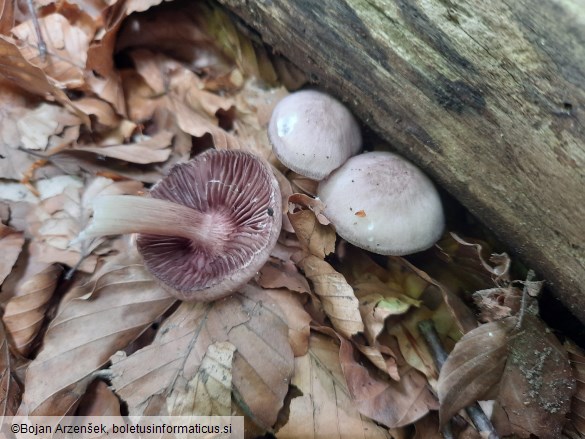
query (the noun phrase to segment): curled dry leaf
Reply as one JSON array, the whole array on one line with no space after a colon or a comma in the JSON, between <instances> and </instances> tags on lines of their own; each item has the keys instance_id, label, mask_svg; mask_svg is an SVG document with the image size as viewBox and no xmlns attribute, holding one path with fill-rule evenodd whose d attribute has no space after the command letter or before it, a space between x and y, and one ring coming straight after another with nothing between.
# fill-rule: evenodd
<instances>
[{"instance_id":1,"label":"curled dry leaf","mask_svg":"<svg viewBox=\"0 0 585 439\"><path fill-rule=\"evenodd\" d=\"M84 83L84 72L89 44L93 36L86 33L93 31L72 25L62 14L54 13L38 19L40 27L47 49L46 61L39 54L37 33L32 19L12 29L12 33L18 38L21 52L26 60L42 68L48 76L63 88L74 88L81 87Z\"/></svg>"},{"instance_id":2,"label":"curled dry leaf","mask_svg":"<svg viewBox=\"0 0 585 439\"><path fill-rule=\"evenodd\" d=\"M209 345L195 376L187 382L183 381L184 377L178 376L179 382L175 384L170 394L167 398L167 409L170 416L230 416L231 410L232 368L235 346L227 341L213 343Z\"/></svg>"},{"instance_id":3,"label":"curled dry leaf","mask_svg":"<svg viewBox=\"0 0 585 439\"><path fill-rule=\"evenodd\" d=\"M31 252L35 253L40 261L50 264L55 262L62 263L71 267L76 266L79 270L92 273L97 263L97 254L91 254L97 245L105 242L102 238L91 242L75 241L81 230L86 226L91 214L91 204L94 198L101 195L136 194L141 191L143 187L141 183L136 181L122 181L116 182L106 177L97 177L89 182L86 186L80 188L78 184L73 183L66 186L58 195L50 196L39 203L35 208L28 221L39 224L33 233L36 239L31 243ZM102 250L107 253L107 248Z\"/></svg>"},{"instance_id":4,"label":"curled dry leaf","mask_svg":"<svg viewBox=\"0 0 585 439\"><path fill-rule=\"evenodd\" d=\"M11 340L11 347L22 356L26 356L31 352L32 344L44 323L46 310L63 270L60 265L53 264L30 277L17 288L14 295L7 303L2 319Z\"/></svg>"},{"instance_id":5,"label":"curled dry leaf","mask_svg":"<svg viewBox=\"0 0 585 439\"><path fill-rule=\"evenodd\" d=\"M379 439L391 437L387 431L359 413L354 404L348 390L339 361L339 346L330 338L314 332L310 339L309 351L304 355L295 359L295 372L291 383L301 394L290 401L288 421L276 432L279 439L298 438L362 438Z\"/></svg>"},{"instance_id":6,"label":"curled dry leaf","mask_svg":"<svg viewBox=\"0 0 585 439\"><path fill-rule=\"evenodd\" d=\"M42 349L26 370L25 391L19 413L31 415L60 416L67 414L76 404L91 380L91 374L107 362L112 354L123 348L140 335L154 320L168 309L174 302L151 276L142 265L132 265L116 268L107 264L95 274L91 282L83 286L78 286L70 291L68 300L64 301L58 313L47 329Z\"/></svg>"},{"instance_id":7,"label":"curled dry leaf","mask_svg":"<svg viewBox=\"0 0 585 439\"><path fill-rule=\"evenodd\" d=\"M232 379L234 391L238 394L248 415L254 419L265 428L272 426L283 403L293 371L293 353L288 343L288 326L272 309L273 299L259 288L247 284L240 293L223 300L210 303L183 303L162 325L153 343L129 356L118 354L112 358L112 385L118 395L126 402L130 415L159 415L166 405L158 400L160 395L167 395L180 390L188 383L195 379L209 346L217 342L227 341L236 347L232 367Z\"/></svg>"},{"instance_id":8,"label":"curled dry leaf","mask_svg":"<svg viewBox=\"0 0 585 439\"><path fill-rule=\"evenodd\" d=\"M0 223L0 254L2 254L2 259L0 262L0 287L12 270L12 268L16 261L21 251L24 244L24 234L12 228Z\"/></svg>"},{"instance_id":9,"label":"curled dry leaf","mask_svg":"<svg viewBox=\"0 0 585 439\"><path fill-rule=\"evenodd\" d=\"M2 63L0 63L0 76L6 78L10 78L11 82L30 93L45 97L51 96L67 108L72 109L76 109L63 90L52 83L41 69L28 62L23 56L14 41L4 36L0 35L0 59L2 59ZM85 125L89 126L90 122L89 117L78 111L74 112L79 116Z\"/></svg>"},{"instance_id":10,"label":"curled dry leaf","mask_svg":"<svg viewBox=\"0 0 585 439\"><path fill-rule=\"evenodd\" d=\"M460 410L478 400L493 399L506 364L507 356L507 343L510 333L518 321L514 316L503 320L485 324L467 333L458 342L440 371L438 386L438 394L441 405L440 414L441 425L445 423L450 419Z\"/></svg>"},{"instance_id":11,"label":"curled dry leaf","mask_svg":"<svg viewBox=\"0 0 585 439\"><path fill-rule=\"evenodd\" d=\"M133 143L118 145L93 147L85 146L76 148L77 150L91 152L99 155L99 156L115 158L121 160L131 163L145 164L161 162L167 161L172 152L170 148L172 141L173 133L166 131L161 131L151 137L148 137Z\"/></svg>"},{"instance_id":12,"label":"curled dry leaf","mask_svg":"<svg viewBox=\"0 0 585 439\"><path fill-rule=\"evenodd\" d=\"M95 417L93 416L121 416L120 407L120 402L114 393L104 381L96 380L89 387L80 403L75 416Z\"/></svg>"},{"instance_id":13,"label":"curled dry leaf","mask_svg":"<svg viewBox=\"0 0 585 439\"><path fill-rule=\"evenodd\" d=\"M476 400L495 399L500 403L508 418L513 433L521 437L528 437L532 434L545 439L558 438L565 422L571 399L576 387L566 351L556 338L538 318L531 314L525 314L518 328L518 317L509 317L503 320L485 324L465 335L457 344L442 369L439 380L439 396L441 403L440 419L443 424L458 411Z\"/></svg>"},{"instance_id":14,"label":"curled dry leaf","mask_svg":"<svg viewBox=\"0 0 585 439\"><path fill-rule=\"evenodd\" d=\"M274 288L285 288L291 291L295 291L301 293L310 293L310 287L307 280L298 270L292 261L285 261L271 257L267 263L263 266L259 272L257 280L258 284L267 289Z\"/></svg>"},{"instance_id":15,"label":"curled dry leaf","mask_svg":"<svg viewBox=\"0 0 585 439\"><path fill-rule=\"evenodd\" d=\"M359 302L355 295L353 290L342 275L333 269L330 264L313 255L308 255L297 261L297 266L303 271L312 284L316 295L319 296L326 314L329 318L335 330L348 339L357 334L364 331L364 325L359 310Z\"/></svg>"},{"instance_id":16,"label":"curled dry leaf","mask_svg":"<svg viewBox=\"0 0 585 439\"><path fill-rule=\"evenodd\" d=\"M391 380L387 377L382 375L376 370L370 370L364 365L355 359L353 346L347 340L341 339L340 355L341 366L351 395L355 405L362 414L390 428L395 428L407 425L414 422L432 410L438 408L437 402L431 391L424 376L406 364L399 369L400 381Z\"/></svg>"},{"instance_id":17,"label":"curled dry leaf","mask_svg":"<svg viewBox=\"0 0 585 439\"><path fill-rule=\"evenodd\" d=\"M284 321L287 323L289 343L294 353L295 357L305 355L308 348L310 329L311 317L304 308L301 296L286 290L268 289L264 291L274 300L265 304L267 306Z\"/></svg>"},{"instance_id":18,"label":"curled dry leaf","mask_svg":"<svg viewBox=\"0 0 585 439\"><path fill-rule=\"evenodd\" d=\"M13 375L13 362L9 347L9 345L3 325L0 322L0 423L5 416L12 416L16 414L21 395L21 390L19 385Z\"/></svg>"}]
</instances>

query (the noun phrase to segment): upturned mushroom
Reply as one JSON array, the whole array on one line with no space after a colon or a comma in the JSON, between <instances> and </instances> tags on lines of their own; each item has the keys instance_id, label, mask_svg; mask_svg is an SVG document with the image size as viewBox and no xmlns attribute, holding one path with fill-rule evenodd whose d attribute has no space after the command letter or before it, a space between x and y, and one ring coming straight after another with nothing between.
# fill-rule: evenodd
<instances>
[{"instance_id":1,"label":"upturned mushroom","mask_svg":"<svg viewBox=\"0 0 585 439\"><path fill-rule=\"evenodd\" d=\"M131 233L138 233L137 246L147 268L173 295L183 300L211 301L228 295L250 280L267 260L278 238L281 226L281 198L278 184L272 172L262 160L248 152L210 150L185 163L176 165L167 176L152 188L148 197L128 196L103 196L95 200L93 221L83 233L85 237Z\"/></svg>"},{"instance_id":2,"label":"upturned mushroom","mask_svg":"<svg viewBox=\"0 0 585 439\"><path fill-rule=\"evenodd\" d=\"M341 102L322 92L314 90L304 90L290 94L279 102L274 110L269 123L268 132L269 138L276 156L285 166L299 174L316 180L320 180L328 176L332 171L340 166L350 157L356 154L361 150L362 140L360 129L356 120L351 113Z\"/></svg>"},{"instance_id":3,"label":"upturned mushroom","mask_svg":"<svg viewBox=\"0 0 585 439\"><path fill-rule=\"evenodd\" d=\"M388 152L369 152L351 158L319 185L318 196L326 205L324 213L335 227L338 234L347 241L361 248L383 255L405 255L428 249L440 238L444 228L444 216L441 200L432 182L422 171L402 157Z\"/></svg>"}]
</instances>

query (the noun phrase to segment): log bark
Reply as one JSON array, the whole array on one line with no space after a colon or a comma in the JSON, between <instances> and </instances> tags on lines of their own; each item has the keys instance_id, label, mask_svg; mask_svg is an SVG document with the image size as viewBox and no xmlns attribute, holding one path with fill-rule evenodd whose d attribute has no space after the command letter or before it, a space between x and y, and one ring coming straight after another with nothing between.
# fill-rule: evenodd
<instances>
[{"instance_id":1,"label":"log bark","mask_svg":"<svg viewBox=\"0 0 585 439\"><path fill-rule=\"evenodd\" d=\"M261 34L263 40L309 74L312 79L346 101L353 111L397 150L418 164L509 245L511 250L551 283L555 295L585 323L585 5L581 0L257 0L219 0Z\"/></svg>"}]
</instances>

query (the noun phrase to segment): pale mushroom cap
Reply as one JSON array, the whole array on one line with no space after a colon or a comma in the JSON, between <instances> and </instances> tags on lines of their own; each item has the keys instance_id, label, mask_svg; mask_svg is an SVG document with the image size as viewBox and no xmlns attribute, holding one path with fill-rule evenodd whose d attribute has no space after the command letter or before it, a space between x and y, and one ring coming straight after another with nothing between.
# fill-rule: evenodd
<instances>
[{"instance_id":1,"label":"pale mushroom cap","mask_svg":"<svg viewBox=\"0 0 585 439\"><path fill-rule=\"evenodd\" d=\"M356 154L361 150L362 140L360 129L356 120L347 108L337 100L325 93L313 90L303 90L291 94L279 102L274 110L269 124L268 133L275 154L282 163L290 169L304 176L317 180L323 179L340 166L350 157Z\"/></svg>"},{"instance_id":2,"label":"pale mushroom cap","mask_svg":"<svg viewBox=\"0 0 585 439\"><path fill-rule=\"evenodd\" d=\"M206 301L218 299L232 293L249 281L266 262L275 244L281 230L281 196L277 181L267 164L257 157L247 152L227 150L223 151L209 150L186 163L176 165L167 177L153 187L150 193L152 197L178 203L204 213L217 228L225 228L225 237L220 247L195 244L184 237L139 234L137 244L146 266L174 295L183 300L193 300Z\"/></svg>"},{"instance_id":3,"label":"pale mushroom cap","mask_svg":"<svg viewBox=\"0 0 585 439\"><path fill-rule=\"evenodd\" d=\"M379 254L390 255L405 255L424 250L432 246L440 237L444 228L444 215L440 198L432 182L421 170L400 156L387 152L370 152L351 158L319 185L318 196L327 205L324 212L336 228L338 234L347 241L359 247Z\"/></svg>"}]
</instances>

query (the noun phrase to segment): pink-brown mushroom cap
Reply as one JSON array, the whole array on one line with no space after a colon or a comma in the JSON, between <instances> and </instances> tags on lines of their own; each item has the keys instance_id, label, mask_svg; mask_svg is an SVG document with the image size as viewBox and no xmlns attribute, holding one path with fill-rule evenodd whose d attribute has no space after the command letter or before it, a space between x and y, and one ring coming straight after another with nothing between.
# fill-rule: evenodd
<instances>
[{"instance_id":1,"label":"pink-brown mushroom cap","mask_svg":"<svg viewBox=\"0 0 585 439\"><path fill-rule=\"evenodd\" d=\"M167 288L173 294L183 300L212 301L230 294L249 281L266 262L275 244L281 230L281 198L278 184L272 172L263 160L247 152L210 150L185 163L174 166L168 176L153 187L150 193L151 197L170 201L190 207L208 215L217 232L218 224L226 234L219 245L196 245L187 238L181 237L139 234L137 244L146 266Z\"/></svg>"},{"instance_id":2,"label":"pink-brown mushroom cap","mask_svg":"<svg viewBox=\"0 0 585 439\"><path fill-rule=\"evenodd\" d=\"M379 254L390 255L405 255L428 249L440 238L444 228L444 216L441 200L432 182L420 169L402 157L388 152L369 152L351 158L319 185L318 196L326 205L324 213L335 227L338 234L347 241L359 247Z\"/></svg>"},{"instance_id":3,"label":"pink-brown mushroom cap","mask_svg":"<svg viewBox=\"0 0 585 439\"><path fill-rule=\"evenodd\" d=\"M274 109L269 125L268 132L274 153L285 166L301 175L317 180L323 179L335 169L342 165L348 158L356 154L361 150L362 140L360 128L356 120L349 110L339 101L323 92L312 90L302 90L291 94L280 101Z\"/></svg>"}]
</instances>

